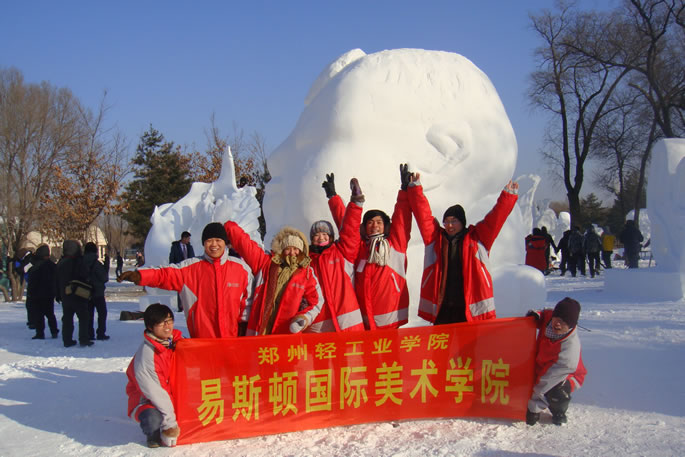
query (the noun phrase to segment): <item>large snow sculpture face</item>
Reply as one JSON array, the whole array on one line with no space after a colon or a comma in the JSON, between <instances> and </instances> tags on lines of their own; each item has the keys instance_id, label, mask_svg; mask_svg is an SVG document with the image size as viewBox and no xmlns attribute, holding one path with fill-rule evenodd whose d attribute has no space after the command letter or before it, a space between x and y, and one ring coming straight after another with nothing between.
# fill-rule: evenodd
<instances>
[{"instance_id":1,"label":"large snow sculpture face","mask_svg":"<svg viewBox=\"0 0 685 457\"><path fill-rule=\"evenodd\" d=\"M660 141L653 148L647 192L647 198L649 214L651 225L651 246L653 255L659 268L664 271L685 273L685 139L669 139Z\"/></svg>"},{"instance_id":2,"label":"large snow sculpture face","mask_svg":"<svg viewBox=\"0 0 685 457\"><path fill-rule=\"evenodd\" d=\"M476 221L487 213L514 170L517 152L514 133L497 93L487 77L467 59L454 53L408 49L399 49L367 55L360 50L353 50L342 56L325 69L313 85L306 100L306 106L293 132L270 156L269 165L273 178L267 189L264 206L268 232L271 236L285 223L306 231L311 223L319 219L330 219L326 198L321 186L326 173L335 172L337 192L347 201L349 197L349 178L358 177L366 198L365 209L379 208L391 214L400 184L399 163L409 162L412 171L421 172L421 180L434 212L440 218L447 207L459 202L467 211L467 223ZM490 196L480 209L478 200Z\"/></svg>"}]
</instances>

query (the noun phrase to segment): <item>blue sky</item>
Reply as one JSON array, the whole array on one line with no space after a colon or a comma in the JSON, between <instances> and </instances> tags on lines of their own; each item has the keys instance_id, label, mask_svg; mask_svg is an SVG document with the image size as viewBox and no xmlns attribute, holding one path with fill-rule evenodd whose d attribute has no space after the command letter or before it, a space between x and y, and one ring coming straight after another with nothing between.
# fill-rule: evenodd
<instances>
[{"instance_id":1,"label":"blue sky","mask_svg":"<svg viewBox=\"0 0 685 457\"><path fill-rule=\"evenodd\" d=\"M534 70L533 50L540 43L530 27L528 15L553 6L552 0L434 1L266 1L232 2L128 1L106 2L25 0L5 3L0 21L0 66L21 69L27 82L49 81L53 85L70 88L88 107L96 108L104 90L112 107L108 121L116 124L129 140L131 152L150 123L174 143L204 149L212 112L223 134L231 134L234 122L247 133L257 131L265 138L270 151L279 145L294 128L309 88L322 69L341 54L357 47L368 53L389 49L409 47L456 52L470 59L489 76L498 91L515 130L519 148L519 164L515 174L536 173L544 177L538 197L544 192L556 199L564 199L563 187L552 188L539 152L545 121L541 113L531 111L526 97L527 77ZM584 0L585 8L604 8L615 0Z\"/></svg>"}]
</instances>

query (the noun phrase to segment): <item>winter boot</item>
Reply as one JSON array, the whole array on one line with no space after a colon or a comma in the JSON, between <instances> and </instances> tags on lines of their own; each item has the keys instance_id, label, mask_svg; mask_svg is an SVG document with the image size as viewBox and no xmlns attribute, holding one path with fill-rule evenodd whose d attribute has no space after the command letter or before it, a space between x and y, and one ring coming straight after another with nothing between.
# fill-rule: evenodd
<instances>
[{"instance_id":1,"label":"winter boot","mask_svg":"<svg viewBox=\"0 0 685 457\"><path fill-rule=\"evenodd\" d=\"M56 329L55 330L51 332L52 338L55 339L58 337L59 331L60 330Z\"/></svg>"},{"instance_id":2,"label":"winter boot","mask_svg":"<svg viewBox=\"0 0 685 457\"><path fill-rule=\"evenodd\" d=\"M561 425L567 423L567 418L565 413L563 412L557 412L552 415L552 420L553 424L560 426Z\"/></svg>"},{"instance_id":3,"label":"winter boot","mask_svg":"<svg viewBox=\"0 0 685 457\"><path fill-rule=\"evenodd\" d=\"M147 446L150 448L157 448L161 446L161 441L160 432L156 430L153 434L147 435Z\"/></svg>"},{"instance_id":4,"label":"winter boot","mask_svg":"<svg viewBox=\"0 0 685 457\"><path fill-rule=\"evenodd\" d=\"M526 424L531 426L536 424L539 420L540 416L540 413L536 413L532 412L529 410L527 410L526 415Z\"/></svg>"},{"instance_id":5,"label":"winter boot","mask_svg":"<svg viewBox=\"0 0 685 457\"><path fill-rule=\"evenodd\" d=\"M36 335L31 338L34 340L41 340L45 339L45 337L44 333L36 333Z\"/></svg>"},{"instance_id":6,"label":"winter boot","mask_svg":"<svg viewBox=\"0 0 685 457\"><path fill-rule=\"evenodd\" d=\"M66 340L68 341L64 341L64 347L68 348L69 347L75 346L77 343L77 341L73 340Z\"/></svg>"}]
</instances>

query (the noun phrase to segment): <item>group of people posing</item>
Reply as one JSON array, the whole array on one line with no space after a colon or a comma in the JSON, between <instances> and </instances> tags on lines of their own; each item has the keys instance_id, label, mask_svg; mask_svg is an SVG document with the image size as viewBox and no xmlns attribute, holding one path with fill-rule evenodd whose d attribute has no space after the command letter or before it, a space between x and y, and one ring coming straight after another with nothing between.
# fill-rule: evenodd
<instances>
[{"instance_id":1,"label":"group of people posing","mask_svg":"<svg viewBox=\"0 0 685 457\"><path fill-rule=\"evenodd\" d=\"M424 269L421 285L418 315L435 325L496 318L492 278L487 268L489 251L517 200L518 184L511 181L504 188L491 211L475 225L468 225L464 208L460 205L451 206L443 213L442 224L434 217L422 187L419 173L411 173L405 163L400 168L400 185L392 217L377 208L362 213L365 198L357 178L350 179L351 200L346 205L336 191L333 172L322 183L334 223L319 219L311 225L309 238L293 227L283 227L274 237L269 251L265 251L235 221L211 222L202 231L203 254L171 265L124 272L116 280L178 291L190 338L210 338L314 332L351 331L397 328L408 322L409 300L406 275L408 246L413 214L425 245ZM173 312L165 305L151 305L145 313L144 342L128 369L129 415L140 423L151 447L172 443L178 434L168 386L160 372L181 333L173 330ZM334 224L340 233L336 241ZM238 256L229 255L229 246Z\"/></svg>"}]
</instances>

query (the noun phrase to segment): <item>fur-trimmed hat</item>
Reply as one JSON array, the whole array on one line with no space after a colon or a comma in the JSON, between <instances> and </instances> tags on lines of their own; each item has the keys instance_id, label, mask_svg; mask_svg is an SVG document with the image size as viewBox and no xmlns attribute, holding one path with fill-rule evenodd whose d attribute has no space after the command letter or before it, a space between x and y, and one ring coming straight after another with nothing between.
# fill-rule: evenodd
<instances>
[{"instance_id":1,"label":"fur-trimmed hat","mask_svg":"<svg viewBox=\"0 0 685 457\"><path fill-rule=\"evenodd\" d=\"M384 236L389 236L391 222L390 218L386 213L381 210L373 209L369 210L364 214L360 230L363 238L367 238L366 231L365 227L367 222L377 216L381 217L384 223Z\"/></svg>"},{"instance_id":2,"label":"fur-trimmed hat","mask_svg":"<svg viewBox=\"0 0 685 457\"><path fill-rule=\"evenodd\" d=\"M461 205L457 204L450 207L446 210L443 216L443 223L447 217L454 217L460 221L465 228L466 226L466 218L464 209Z\"/></svg>"},{"instance_id":3,"label":"fur-trimmed hat","mask_svg":"<svg viewBox=\"0 0 685 457\"><path fill-rule=\"evenodd\" d=\"M575 327L577 324L581 307L579 302L569 297L566 297L558 302L555 307L553 313L553 317L558 317L566 323L571 328Z\"/></svg>"},{"instance_id":4,"label":"fur-trimmed hat","mask_svg":"<svg viewBox=\"0 0 685 457\"><path fill-rule=\"evenodd\" d=\"M320 220L313 223L310 229L310 239L313 239L315 234L323 232L328 234L332 241L334 237L334 231L333 227L331 223L325 220Z\"/></svg>"},{"instance_id":5,"label":"fur-trimmed hat","mask_svg":"<svg viewBox=\"0 0 685 457\"><path fill-rule=\"evenodd\" d=\"M285 226L276 234L272 242L271 247L272 253L279 254L287 247L296 247L306 255L309 256L309 244L304 234L296 228L288 226Z\"/></svg>"},{"instance_id":6,"label":"fur-trimmed hat","mask_svg":"<svg viewBox=\"0 0 685 457\"><path fill-rule=\"evenodd\" d=\"M211 222L204 227L202 234L202 243L211 238L218 238L224 240L225 244L229 244L229 240L225 229L222 223L215 222Z\"/></svg>"}]
</instances>

